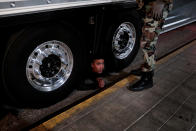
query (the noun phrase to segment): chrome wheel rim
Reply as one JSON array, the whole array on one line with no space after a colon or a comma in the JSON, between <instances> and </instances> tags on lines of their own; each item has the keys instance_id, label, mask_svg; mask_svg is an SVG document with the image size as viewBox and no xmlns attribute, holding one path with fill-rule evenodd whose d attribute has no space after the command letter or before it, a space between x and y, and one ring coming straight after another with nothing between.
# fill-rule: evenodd
<instances>
[{"instance_id":1,"label":"chrome wheel rim","mask_svg":"<svg viewBox=\"0 0 196 131\"><path fill-rule=\"evenodd\" d=\"M28 81L36 90L46 92L54 91L60 87L67 81L71 74L73 67L73 55L69 47L64 43L60 41L54 40L50 41L48 41L41 44L35 48L28 58L28 60L26 66L26 74Z\"/></svg>"},{"instance_id":2,"label":"chrome wheel rim","mask_svg":"<svg viewBox=\"0 0 196 131\"><path fill-rule=\"evenodd\" d=\"M117 29L114 34L112 42L112 51L115 57L115 58L120 59L124 59L130 55L133 50L136 43L135 44L136 40L136 32L135 28L133 24L129 22L125 22L121 24Z\"/></svg>"}]
</instances>

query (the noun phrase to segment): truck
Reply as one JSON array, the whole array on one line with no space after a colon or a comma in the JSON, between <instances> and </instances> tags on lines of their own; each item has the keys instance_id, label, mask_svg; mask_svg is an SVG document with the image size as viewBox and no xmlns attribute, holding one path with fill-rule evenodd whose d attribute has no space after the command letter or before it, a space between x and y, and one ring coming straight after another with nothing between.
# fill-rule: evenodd
<instances>
[{"instance_id":1,"label":"truck","mask_svg":"<svg viewBox=\"0 0 196 131\"><path fill-rule=\"evenodd\" d=\"M14 105L21 106L43 106L52 104L68 96L73 89L77 86L79 80L85 73L87 69L90 57L94 54L100 53L105 56L106 68L111 71L115 70L120 70L128 66L136 56L140 46L139 42L141 34L142 22L141 18L137 10L137 4L135 0L0 0L0 25L1 63L1 83L0 92L3 100ZM195 11L196 1L192 0L174 0L174 8L167 19L163 29L163 33L193 22L196 20L196 16Z\"/></svg>"}]
</instances>

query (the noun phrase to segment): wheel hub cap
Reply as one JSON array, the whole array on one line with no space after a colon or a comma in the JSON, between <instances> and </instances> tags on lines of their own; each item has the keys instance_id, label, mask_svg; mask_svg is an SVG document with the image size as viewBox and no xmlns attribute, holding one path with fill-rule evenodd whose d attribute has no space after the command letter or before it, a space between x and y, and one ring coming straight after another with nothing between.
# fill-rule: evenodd
<instances>
[{"instance_id":1,"label":"wheel hub cap","mask_svg":"<svg viewBox=\"0 0 196 131\"><path fill-rule=\"evenodd\" d=\"M36 48L31 54L28 59L26 66L26 75L29 83L37 90L47 92L55 90L62 86L67 80L70 76L73 68L73 56L71 51L69 47L64 43L59 41L53 40L54 41L50 41L43 43Z\"/></svg>"},{"instance_id":2,"label":"wheel hub cap","mask_svg":"<svg viewBox=\"0 0 196 131\"><path fill-rule=\"evenodd\" d=\"M124 59L129 56L130 53L132 52L135 45L136 37L136 31L133 24L129 22L125 22L123 23L119 26L115 32L114 37L113 35L112 46L112 51L114 55L117 59Z\"/></svg>"}]
</instances>

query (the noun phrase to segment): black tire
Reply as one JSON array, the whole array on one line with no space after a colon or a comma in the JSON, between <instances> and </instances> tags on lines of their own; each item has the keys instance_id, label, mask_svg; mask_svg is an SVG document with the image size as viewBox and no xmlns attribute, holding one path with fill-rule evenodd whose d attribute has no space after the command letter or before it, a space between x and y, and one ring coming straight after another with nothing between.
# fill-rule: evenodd
<instances>
[{"instance_id":1,"label":"black tire","mask_svg":"<svg viewBox=\"0 0 196 131\"><path fill-rule=\"evenodd\" d=\"M83 44L82 40L79 35L79 34L72 26L68 25L59 25L49 24L42 26L35 26L24 30L17 35L17 37L11 37L4 59L3 66L3 75L4 87L8 95L11 98L12 102L18 106L25 106L38 107L47 106L56 102L67 96L72 90L76 82L79 77L80 72L84 65L79 63L84 63L85 57L84 49L82 45ZM73 61L74 61L72 73L66 82L62 86L55 90L49 92L45 92L37 90L30 84L26 76L26 65L28 58L34 49L40 44L51 40L56 40L64 42L71 49L73 56Z\"/></svg>"},{"instance_id":2,"label":"black tire","mask_svg":"<svg viewBox=\"0 0 196 131\"><path fill-rule=\"evenodd\" d=\"M141 19L138 13L134 10L130 10L129 12L119 13L116 18L112 21L113 23L109 25L109 26L106 37L106 44L104 45L107 45L106 51L107 57L108 55L106 62L107 69L109 69L109 71L118 71L126 67L131 64L132 60L133 61L137 54L140 46L140 42L141 30ZM134 46L132 51L126 58L120 59L116 58L113 53L112 48L112 43L113 37L118 27L125 22L129 22L134 25L134 27L136 31L136 37L135 46Z\"/></svg>"}]
</instances>

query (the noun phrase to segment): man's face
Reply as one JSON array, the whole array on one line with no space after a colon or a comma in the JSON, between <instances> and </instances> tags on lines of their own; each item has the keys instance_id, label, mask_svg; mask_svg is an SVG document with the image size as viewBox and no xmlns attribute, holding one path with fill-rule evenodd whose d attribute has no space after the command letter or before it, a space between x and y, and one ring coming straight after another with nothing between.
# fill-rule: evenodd
<instances>
[{"instance_id":1,"label":"man's face","mask_svg":"<svg viewBox=\"0 0 196 131\"><path fill-rule=\"evenodd\" d=\"M99 74L101 74L103 72L104 66L104 59L95 59L91 64L91 65L93 72L95 72Z\"/></svg>"}]
</instances>

